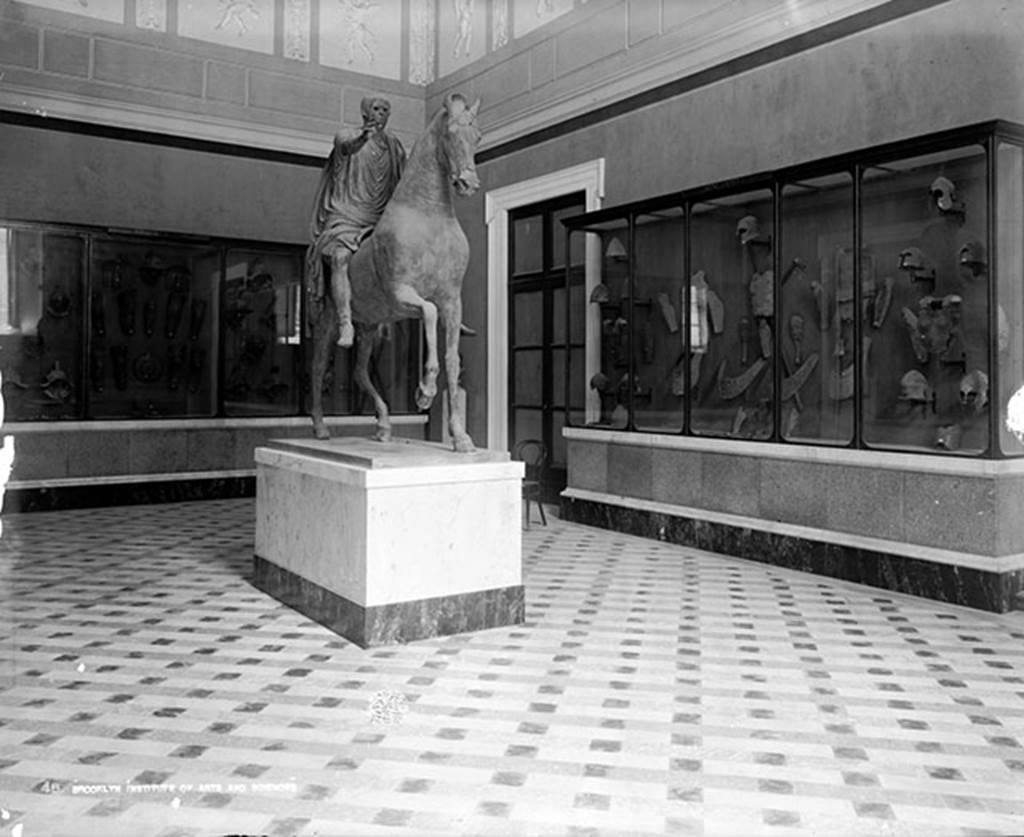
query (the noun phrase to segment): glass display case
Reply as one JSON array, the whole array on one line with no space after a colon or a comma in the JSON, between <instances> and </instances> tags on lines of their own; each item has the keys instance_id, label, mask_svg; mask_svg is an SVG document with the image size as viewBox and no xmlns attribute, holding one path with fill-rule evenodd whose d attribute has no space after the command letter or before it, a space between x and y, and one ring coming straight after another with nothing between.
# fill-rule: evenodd
<instances>
[{"instance_id":1,"label":"glass display case","mask_svg":"<svg viewBox=\"0 0 1024 837\"><path fill-rule=\"evenodd\" d=\"M304 372L308 338L302 315L303 247L269 245L13 222L0 225L0 368L7 421L285 416L301 414L305 407L309 376ZM381 331L371 372L395 413L413 412L421 340L419 323L410 320ZM372 414L372 406L354 384L355 351L336 348L333 369L326 382L325 412L329 414Z\"/></svg>"},{"instance_id":2,"label":"glass display case","mask_svg":"<svg viewBox=\"0 0 1024 837\"><path fill-rule=\"evenodd\" d=\"M2 365L5 414L8 420L48 420L81 418L85 413L87 396L83 386L85 333L87 238L74 233L30 228L0 228L0 264L7 274L0 288L0 361Z\"/></svg>"},{"instance_id":3,"label":"glass display case","mask_svg":"<svg viewBox=\"0 0 1024 837\"><path fill-rule=\"evenodd\" d=\"M780 194L780 261L791 280L781 284L779 352L782 363L780 435L784 440L845 445L853 440L852 373L854 358L853 329L854 307L853 254L854 241L853 178L846 172L782 183ZM884 322L886 304L884 296L869 308L873 322ZM874 265L869 256L860 263L862 272L873 277Z\"/></svg>"},{"instance_id":4,"label":"glass display case","mask_svg":"<svg viewBox=\"0 0 1024 837\"><path fill-rule=\"evenodd\" d=\"M987 158L985 146L972 144L920 156L885 161L863 167L861 176L862 280L868 284L863 295L862 327L864 384L861 398L864 442L873 447L923 448L980 453L989 448L988 396L990 332L989 325L988 246ZM871 287L878 287L888 301L888 316L872 318L870 308L880 297L868 294Z\"/></svg>"},{"instance_id":5,"label":"glass display case","mask_svg":"<svg viewBox=\"0 0 1024 837\"><path fill-rule=\"evenodd\" d=\"M300 371L302 263L298 255L251 249L229 249L226 254L223 287L223 295L224 411L226 415L294 415L298 409Z\"/></svg>"},{"instance_id":6,"label":"glass display case","mask_svg":"<svg viewBox=\"0 0 1024 837\"><path fill-rule=\"evenodd\" d=\"M773 213L772 192L764 188L710 195L689 205L691 256L687 317L690 340L690 428L696 434L762 439L771 437L774 425L773 401L776 335Z\"/></svg>"},{"instance_id":7,"label":"glass display case","mask_svg":"<svg viewBox=\"0 0 1024 837\"><path fill-rule=\"evenodd\" d=\"M94 236L90 242L87 346L88 416L98 418L124 418L210 416L215 412L214 392L216 355L214 339L218 310L216 292L220 270L220 252L208 245L114 236Z\"/></svg>"},{"instance_id":8,"label":"glass display case","mask_svg":"<svg viewBox=\"0 0 1024 837\"><path fill-rule=\"evenodd\" d=\"M1012 142L1000 138L996 146L994 192L995 218L993 222L995 251L988 282L995 290L995 309L989 311L990 330L996 335L995 344L996 374L990 394L997 417L996 428L1001 453L1009 455L1024 455L1024 148L1020 141Z\"/></svg>"},{"instance_id":9,"label":"glass display case","mask_svg":"<svg viewBox=\"0 0 1024 837\"><path fill-rule=\"evenodd\" d=\"M583 359L570 360L566 375L590 381L586 406L566 412L569 424L652 432L972 456L1024 455L1024 129L996 121L770 173L567 219L568 246L601 248L586 277L592 326Z\"/></svg>"},{"instance_id":10,"label":"glass display case","mask_svg":"<svg viewBox=\"0 0 1024 837\"><path fill-rule=\"evenodd\" d=\"M562 331L572 334L574 347L561 374L565 394L566 424L596 426L622 429L627 427L632 399L627 383L633 337L628 318L632 305L629 261L630 231L628 220L617 218L608 223L596 222L586 227L572 227L567 240L567 252L573 254L566 272L570 279L570 305L561 313ZM589 250L591 260L598 260L602 266L596 275L589 276L585 267Z\"/></svg>"},{"instance_id":11,"label":"glass display case","mask_svg":"<svg viewBox=\"0 0 1024 837\"><path fill-rule=\"evenodd\" d=\"M686 345L683 314L686 303L685 294L679 294L681 272L684 262L684 217L680 208L669 206L639 214L635 217L633 242L635 282L629 320L638 361L633 371L632 395L635 427L642 430L676 432L683 428L682 392L685 382L680 374L685 365Z\"/></svg>"}]
</instances>

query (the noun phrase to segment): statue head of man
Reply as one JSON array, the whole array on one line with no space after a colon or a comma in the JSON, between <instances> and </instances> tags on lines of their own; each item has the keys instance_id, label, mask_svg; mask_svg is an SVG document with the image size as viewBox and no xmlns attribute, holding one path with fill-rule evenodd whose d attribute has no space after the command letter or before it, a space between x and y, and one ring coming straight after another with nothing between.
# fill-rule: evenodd
<instances>
[{"instance_id":1,"label":"statue head of man","mask_svg":"<svg viewBox=\"0 0 1024 837\"><path fill-rule=\"evenodd\" d=\"M385 127L390 115L390 105L388 101L382 98L376 97L364 97L361 102L361 109L364 127L382 131Z\"/></svg>"}]
</instances>

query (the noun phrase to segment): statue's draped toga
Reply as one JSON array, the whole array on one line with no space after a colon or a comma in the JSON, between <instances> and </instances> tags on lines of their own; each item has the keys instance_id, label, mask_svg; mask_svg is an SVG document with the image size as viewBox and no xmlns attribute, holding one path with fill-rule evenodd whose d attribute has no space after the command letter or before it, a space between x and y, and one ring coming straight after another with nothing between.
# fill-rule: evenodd
<instances>
[{"instance_id":1,"label":"statue's draped toga","mask_svg":"<svg viewBox=\"0 0 1024 837\"><path fill-rule=\"evenodd\" d=\"M316 194L310 232L312 244L308 258L307 280L312 299L321 301L324 295L323 272L323 257L330 257L339 246L354 252L378 221L400 178L405 160L405 152L400 140L382 130L363 142L338 136L322 172Z\"/></svg>"}]
</instances>

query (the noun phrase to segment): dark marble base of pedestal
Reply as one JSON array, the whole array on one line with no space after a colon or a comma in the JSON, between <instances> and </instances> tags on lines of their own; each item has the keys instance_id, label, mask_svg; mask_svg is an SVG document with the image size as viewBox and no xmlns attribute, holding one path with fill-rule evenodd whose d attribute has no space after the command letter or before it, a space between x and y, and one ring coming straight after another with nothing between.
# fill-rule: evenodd
<instances>
[{"instance_id":1,"label":"dark marble base of pedestal","mask_svg":"<svg viewBox=\"0 0 1024 837\"><path fill-rule=\"evenodd\" d=\"M888 590L999 613L1003 613L1024 606L1024 569L999 572L937 562L845 545L808 539L664 513L632 508L580 498L562 497L562 519L779 566L808 572Z\"/></svg>"},{"instance_id":2,"label":"dark marble base of pedestal","mask_svg":"<svg viewBox=\"0 0 1024 837\"><path fill-rule=\"evenodd\" d=\"M525 598L523 585L417 600L373 606L359 605L258 556L254 557L253 585L276 599L363 648L407 642L432 637L521 624L525 617Z\"/></svg>"},{"instance_id":3,"label":"dark marble base of pedestal","mask_svg":"<svg viewBox=\"0 0 1024 837\"><path fill-rule=\"evenodd\" d=\"M171 479L148 482L102 483L91 485L55 486L8 489L3 497L3 511L10 513L65 510L126 505L136 505L253 497L255 493L255 476L240 476L239 477Z\"/></svg>"}]
</instances>

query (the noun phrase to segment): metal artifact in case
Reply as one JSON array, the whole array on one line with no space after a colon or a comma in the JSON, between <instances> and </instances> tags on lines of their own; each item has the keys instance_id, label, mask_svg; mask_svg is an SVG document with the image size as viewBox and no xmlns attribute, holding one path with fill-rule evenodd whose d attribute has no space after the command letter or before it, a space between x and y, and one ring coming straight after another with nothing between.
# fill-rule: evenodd
<instances>
[{"instance_id":1,"label":"metal artifact in case","mask_svg":"<svg viewBox=\"0 0 1024 837\"><path fill-rule=\"evenodd\" d=\"M215 297L220 268L220 253L211 246L117 236L96 236L92 242L89 275L89 323L88 346L89 416L99 418L130 418L205 416L214 415L214 319L217 313Z\"/></svg>"}]
</instances>

